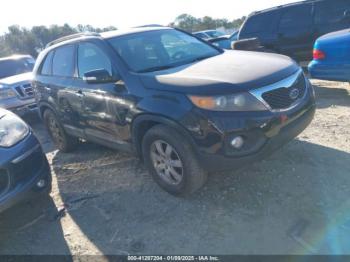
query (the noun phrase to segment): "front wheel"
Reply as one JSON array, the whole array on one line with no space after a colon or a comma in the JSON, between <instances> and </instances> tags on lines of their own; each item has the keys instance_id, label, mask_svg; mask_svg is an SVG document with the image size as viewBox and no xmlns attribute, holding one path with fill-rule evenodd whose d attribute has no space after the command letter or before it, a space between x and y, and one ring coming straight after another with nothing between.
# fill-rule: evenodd
<instances>
[{"instance_id":1,"label":"front wheel","mask_svg":"<svg viewBox=\"0 0 350 262\"><path fill-rule=\"evenodd\" d=\"M164 125L157 125L149 130L146 134L143 140L142 147L143 158L148 169L157 184L166 191L176 196L182 196L190 194L201 188L204 184L208 174L203 170L199 164L196 156L189 142L186 138L176 131Z\"/></svg>"}]
</instances>

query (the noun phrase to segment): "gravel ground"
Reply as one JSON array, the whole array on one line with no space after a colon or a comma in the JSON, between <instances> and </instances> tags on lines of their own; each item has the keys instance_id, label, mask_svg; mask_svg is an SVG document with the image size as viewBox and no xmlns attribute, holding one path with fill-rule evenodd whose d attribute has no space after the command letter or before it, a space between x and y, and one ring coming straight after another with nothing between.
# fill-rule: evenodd
<instances>
[{"instance_id":1,"label":"gravel ground","mask_svg":"<svg viewBox=\"0 0 350 262\"><path fill-rule=\"evenodd\" d=\"M350 84L314 81L318 100L318 110L314 121L307 130L277 153L264 161L241 170L212 174L203 190L197 194L185 199L175 198L160 190L136 158L89 143L83 143L73 154L63 154L54 149L40 121L33 119L28 120L39 137L50 161L54 178L51 198L32 201L13 208L0 216L0 254L204 254L350 254L350 95Z\"/></svg>"}]
</instances>

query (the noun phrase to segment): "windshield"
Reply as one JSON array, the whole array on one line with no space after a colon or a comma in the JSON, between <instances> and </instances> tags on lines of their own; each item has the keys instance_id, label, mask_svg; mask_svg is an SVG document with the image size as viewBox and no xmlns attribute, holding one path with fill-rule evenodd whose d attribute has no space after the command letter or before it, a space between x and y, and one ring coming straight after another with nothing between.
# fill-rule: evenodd
<instances>
[{"instance_id":1,"label":"windshield","mask_svg":"<svg viewBox=\"0 0 350 262\"><path fill-rule=\"evenodd\" d=\"M206 31L205 33L211 37L214 38L220 37L226 35L218 31Z\"/></svg>"},{"instance_id":2,"label":"windshield","mask_svg":"<svg viewBox=\"0 0 350 262\"><path fill-rule=\"evenodd\" d=\"M196 38L176 30L168 29L170 30L163 30L151 31L112 38L109 41L113 47L133 72L146 72L162 70L186 64L210 57L220 54L220 51L209 45L202 42Z\"/></svg>"},{"instance_id":3,"label":"windshield","mask_svg":"<svg viewBox=\"0 0 350 262\"><path fill-rule=\"evenodd\" d=\"M12 59L4 60L0 61L0 79L2 78L6 78L12 76L24 73L30 72L33 70L34 64L34 60L31 58L23 58L19 59Z\"/></svg>"}]
</instances>

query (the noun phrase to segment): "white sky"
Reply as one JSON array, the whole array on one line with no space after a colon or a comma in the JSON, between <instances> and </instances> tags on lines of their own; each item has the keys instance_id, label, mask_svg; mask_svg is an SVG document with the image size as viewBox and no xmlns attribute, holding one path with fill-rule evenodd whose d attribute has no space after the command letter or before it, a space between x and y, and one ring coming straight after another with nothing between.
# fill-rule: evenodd
<instances>
[{"instance_id":1,"label":"white sky","mask_svg":"<svg viewBox=\"0 0 350 262\"><path fill-rule=\"evenodd\" d=\"M90 24L96 27L103 27L111 25L121 28L147 24L160 24L165 25L172 21L179 15L183 13L188 13L197 17L202 17L206 15L216 18L226 18L230 20L246 15L254 11L292 2L297 0L190 0L84 0L5 0L1 2L0 29L0 33L4 33L9 25L16 24L26 27L30 27L36 25L41 25L62 24L67 23L74 26L78 24Z\"/></svg>"}]
</instances>

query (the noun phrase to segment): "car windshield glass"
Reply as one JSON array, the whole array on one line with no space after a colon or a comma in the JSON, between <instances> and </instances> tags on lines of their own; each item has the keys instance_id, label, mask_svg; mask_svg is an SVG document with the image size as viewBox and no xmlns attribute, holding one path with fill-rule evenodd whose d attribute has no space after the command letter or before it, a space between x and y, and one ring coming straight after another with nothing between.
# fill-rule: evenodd
<instances>
[{"instance_id":1,"label":"car windshield glass","mask_svg":"<svg viewBox=\"0 0 350 262\"><path fill-rule=\"evenodd\" d=\"M206 34L213 38L224 36L224 34L218 31L206 31Z\"/></svg>"},{"instance_id":2,"label":"car windshield glass","mask_svg":"<svg viewBox=\"0 0 350 262\"><path fill-rule=\"evenodd\" d=\"M22 59L12 59L4 60L0 61L0 79L24 73L31 72L33 69L34 65L34 61L32 61L33 59L28 58L24 58Z\"/></svg>"},{"instance_id":3,"label":"car windshield glass","mask_svg":"<svg viewBox=\"0 0 350 262\"><path fill-rule=\"evenodd\" d=\"M112 38L109 41L113 47L133 72L146 72L157 71L187 64L220 54L220 51L209 45L202 42L196 38L176 30L171 29L167 30L161 30L151 31Z\"/></svg>"}]
</instances>

